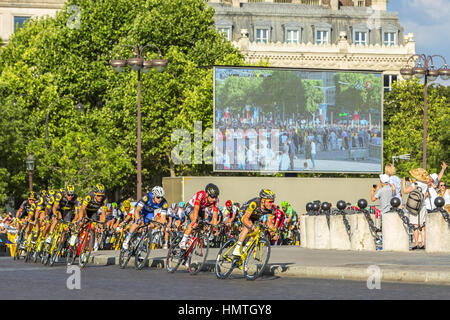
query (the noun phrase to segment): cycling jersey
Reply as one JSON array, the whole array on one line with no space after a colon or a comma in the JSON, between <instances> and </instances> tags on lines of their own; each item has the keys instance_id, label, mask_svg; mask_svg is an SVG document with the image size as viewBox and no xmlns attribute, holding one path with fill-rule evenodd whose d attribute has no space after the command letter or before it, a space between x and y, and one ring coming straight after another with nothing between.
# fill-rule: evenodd
<instances>
[{"instance_id":1,"label":"cycling jersey","mask_svg":"<svg viewBox=\"0 0 450 320\"><path fill-rule=\"evenodd\" d=\"M97 203L94 192L91 191L83 200L82 205L85 206L86 213L88 217L88 218L92 218L97 212L100 208L106 210L107 208L105 203L106 197L102 197L102 201L98 202Z\"/></svg>"},{"instance_id":2,"label":"cycling jersey","mask_svg":"<svg viewBox=\"0 0 450 320\"><path fill-rule=\"evenodd\" d=\"M252 222L258 221L259 220L265 215L269 215L274 216L276 211L275 206L272 206L272 209L268 210L269 209L261 209L261 198L257 197L250 200L243 204L242 208L243 214L244 215L248 212L252 213L251 214L249 218Z\"/></svg>"},{"instance_id":3,"label":"cycling jersey","mask_svg":"<svg viewBox=\"0 0 450 320\"><path fill-rule=\"evenodd\" d=\"M182 223L184 222L186 215L185 217L185 213L184 209L177 207L175 210L171 208L168 209L167 216L172 218L174 221L178 220Z\"/></svg>"},{"instance_id":4,"label":"cycling jersey","mask_svg":"<svg viewBox=\"0 0 450 320\"><path fill-rule=\"evenodd\" d=\"M225 206L224 208L223 206L222 213L221 211L223 218L224 216L224 221L226 221L230 219L234 214L236 220L238 217L239 208L235 205L233 203L230 210Z\"/></svg>"},{"instance_id":5,"label":"cycling jersey","mask_svg":"<svg viewBox=\"0 0 450 320\"><path fill-rule=\"evenodd\" d=\"M17 218L22 219L26 217L31 214L32 216L33 217L34 217L34 213L36 209L36 203L30 203L28 199L24 201L23 201L20 207L20 209L22 209L19 217Z\"/></svg>"},{"instance_id":6,"label":"cycling jersey","mask_svg":"<svg viewBox=\"0 0 450 320\"><path fill-rule=\"evenodd\" d=\"M153 220L156 212L157 216L158 214L165 215L169 206L167 201L164 197L159 204L154 202L153 201L153 196L151 192L149 192L149 193L140 199L134 208L141 207L140 214L140 216L144 218L144 223L148 223L148 220Z\"/></svg>"},{"instance_id":7,"label":"cycling jersey","mask_svg":"<svg viewBox=\"0 0 450 320\"><path fill-rule=\"evenodd\" d=\"M288 207L285 211L280 208L280 210L284 212L286 216L286 220L290 217L292 216L291 223L294 225L297 219L297 215L295 211L293 209L291 205L288 205Z\"/></svg>"},{"instance_id":8,"label":"cycling jersey","mask_svg":"<svg viewBox=\"0 0 450 320\"><path fill-rule=\"evenodd\" d=\"M216 198L213 203L209 203L207 199L208 197L207 193L204 191L198 191L193 197L187 204L185 210L186 215L190 215L196 205L199 205L199 216L203 219L211 214L218 213L218 208L219 200L220 199Z\"/></svg>"},{"instance_id":9,"label":"cycling jersey","mask_svg":"<svg viewBox=\"0 0 450 320\"><path fill-rule=\"evenodd\" d=\"M63 220L67 222L72 220L75 213L75 207L79 206L79 202L76 194L70 200L66 197L65 193L57 193L55 197L54 207L55 206L57 206L56 212L61 212Z\"/></svg>"},{"instance_id":10,"label":"cycling jersey","mask_svg":"<svg viewBox=\"0 0 450 320\"><path fill-rule=\"evenodd\" d=\"M286 217L285 213L282 210L278 209L274 204L273 208L275 212L275 215L273 223L275 226L278 222L278 229L282 228L283 225L286 218Z\"/></svg>"}]
</instances>

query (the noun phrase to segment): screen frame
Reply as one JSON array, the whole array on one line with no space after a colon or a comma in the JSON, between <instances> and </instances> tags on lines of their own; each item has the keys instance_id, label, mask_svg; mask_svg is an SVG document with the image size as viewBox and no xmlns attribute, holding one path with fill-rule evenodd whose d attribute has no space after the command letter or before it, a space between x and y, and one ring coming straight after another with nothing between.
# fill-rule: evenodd
<instances>
[{"instance_id":1,"label":"screen frame","mask_svg":"<svg viewBox=\"0 0 450 320\"><path fill-rule=\"evenodd\" d=\"M295 173L296 174L312 174L316 173L327 174L382 174L384 166L384 102L383 71L379 70L359 69L361 70L349 69L328 69L306 68L285 67L263 66L248 66L244 65L240 66L222 65L212 65L213 75L213 132L214 130L213 139L213 172L222 173L259 173L264 175L287 174ZM226 170L220 170L216 169L215 155L216 145L216 136L215 131L216 127L215 123L216 117L216 68L239 69L237 70L249 69L261 70L259 69L273 70L300 71L313 72L342 72L355 73L380 74L381 84L380 88L381 94L380 108L381 112L380 127L382 143L381 146L381 156L380 171L328 171L314 170L292 171L277 171L258 169L260 170L238 170L234 169Z\"/></svg>"}]
</instances>

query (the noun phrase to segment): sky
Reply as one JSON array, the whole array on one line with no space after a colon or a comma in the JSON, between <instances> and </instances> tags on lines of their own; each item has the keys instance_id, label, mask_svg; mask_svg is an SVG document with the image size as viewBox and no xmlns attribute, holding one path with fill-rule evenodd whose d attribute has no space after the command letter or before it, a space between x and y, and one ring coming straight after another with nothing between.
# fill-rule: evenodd
<instances>
[{"instance_id":1,"label":"sky","mask_svg":"<svg viewBox=\"0 0 450 320\"><path fill-rule=\"evenodd\" d=\"M416 53L428 55L442 55L446 60L450 67L450 0L389 0L387 9L391 12L398 12L400 23L403 26L405 34L414 33L416 44ZM442 66L444 60L436 58L435 66L438 67ZM444 81L440 79L438 82L448 86L450 85L450 80Z\"/></svg>"}]
</instances>

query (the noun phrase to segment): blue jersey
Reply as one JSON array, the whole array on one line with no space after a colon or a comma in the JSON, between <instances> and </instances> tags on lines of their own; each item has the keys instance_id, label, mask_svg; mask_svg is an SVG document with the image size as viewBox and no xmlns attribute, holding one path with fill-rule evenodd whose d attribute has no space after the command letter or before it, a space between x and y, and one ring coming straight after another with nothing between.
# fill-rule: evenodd
<instances>
[{"instance_id":1,"label":"blue jersey","mask_svg":"<svg viewBox=\"0 0 450 320\"><path fill-rule=\"evenodd\" d=\"M154 218L154 215L155 211L159 212L162 214L166 214L167 210L169 206L167 201L164 197L162 200L159 204L153 202L153 197L151 192L146 195L145 195L140 199L136 205L136 209L138 207L142 207L141 212L140 210L140 215L145 217L145 220L150 220Z\"/></svg>"}]
</instances>

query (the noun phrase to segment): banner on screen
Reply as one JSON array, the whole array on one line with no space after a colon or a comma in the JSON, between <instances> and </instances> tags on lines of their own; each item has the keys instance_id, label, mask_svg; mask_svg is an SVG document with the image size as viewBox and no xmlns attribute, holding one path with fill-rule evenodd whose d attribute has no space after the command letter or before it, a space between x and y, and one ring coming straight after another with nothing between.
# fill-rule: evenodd
<instances>
[{"instance_id":1,"label":"banner on screen","mask_svg":"<svg viewBox=\"0 0 450 320\"><path fill-rule=\"evenodd\" d=\"M296 69L245 67L214 67L214 171L284 172L312 172L371 173L382 173L382 78L379 72L332 71Z\"/></svg>"}]
</instances>

